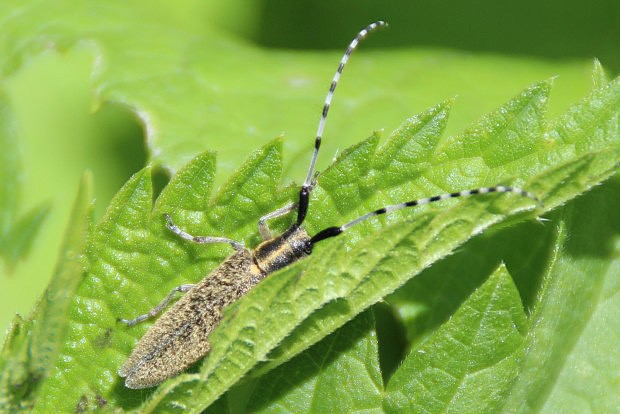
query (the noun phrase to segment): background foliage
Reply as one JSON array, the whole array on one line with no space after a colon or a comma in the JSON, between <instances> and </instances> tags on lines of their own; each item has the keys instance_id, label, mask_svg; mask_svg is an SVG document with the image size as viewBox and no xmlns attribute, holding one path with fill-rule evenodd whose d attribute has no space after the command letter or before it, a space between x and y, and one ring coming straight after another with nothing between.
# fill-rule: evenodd
<instances>
[{"instance_id":1,"label":"background foliage","mask_svg":"<svg viewBox=\"0 0 620 414\"><path fill-rule=\"evenodd\" d=\"M231 2L206 6L190 2L172 8L165 2L143 2L114 6L104 2L6 2L0 5L1 28L2 182L0 190L3 269L0 292L0 325L7 326L15 310L26 315L53 272L58 275L79 263L79 258L66 256L57 264L63 231L68 222L77 183L85 167L93 170L96 183L95 217L100 217L110 199L130 175L148 163L154 166L157 192L169 175L206 148L218 152L214 186L221 185L254 148L284 134L284 183L301 178L324 93L342 49L353 33L378 17L390 21L392 30L374 36L363 47L368 50L354 57L338 93L328 128L320 166L324 170L334 153L380 129L393 130L406 118L458 93L446 134L455 133L536 81L558 75L549 106L549 116L559 115L590 89L591 56L598 56L613 73L619 66L618 5L607 1L587 5L566 3L522 4L513 10L486 2L472 6L454 2L437 5L396 2L341 3ZM536 252L558 242L564 228L542 230L533 223L473 240L460 253L430 269L390 299L405 323L405 331L389 330L379 335L396 335L396 343L419 342L434 331L497 266L497 256L506 262L527 311L533 311L543 288L553 289L553 284L519 276L537 267L543 275L549 263ZM587 360L590 336L568 336L575 352L565 357L573 362L556 366L555 377L565 393L551 392L548 384L540 387L542 396L527 396L534 406L562 407L576 382L565 369ZM85 178L73 215L72 249L79 249L80 236L90 221L89 178ZM587 207L576 208L576 216L596 206L614 205L612 189L599 190L603 202L582 201ZM600 303L617 308L615 281L603 278L603 298ZM488 245L512 246L475 266L466 261L488 249ZM569 245L570 250L596 255L618 236L612 231L600 249ZM381 327L395 322L390 309L375 309ZM393 370L387 358L406 351L404 346L384 352L383 373ZM368 314L352 331L374 330ZM613 332L613 324L599 327L593 323L582 328ZM506 285L505 277L497 276L496 286ZM564 308L551 311L553 315L567 314ZM531 384L519 384L524 394ZM459 269L473 268L466 277ZM253 234L249 223L244 235ZM70 278L59 284L70 286Z\"/></svg>"}]
</instances>

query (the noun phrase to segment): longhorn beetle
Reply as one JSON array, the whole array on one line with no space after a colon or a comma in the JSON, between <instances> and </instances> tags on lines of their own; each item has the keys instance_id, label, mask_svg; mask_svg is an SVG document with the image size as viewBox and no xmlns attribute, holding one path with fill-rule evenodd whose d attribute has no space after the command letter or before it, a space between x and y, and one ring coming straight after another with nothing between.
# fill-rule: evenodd
<instances>
[{"instance_id":1,"label":"longhorn beetle","mask_svg":"<svg viewBox=\"0 0 620 414\"><path fill-rule=\"evenodd\" d=\"M175 225L170 215L166 214L167 228L181 238L196 243L230 243L235 252L196 285L186 284L176 287L154 308L148 313L129 320L120 319L130 327L160 313L174 297L176 292L188 292L177 303L161 316L142 338L122 367L118 371L119 375L125 378L125 385L130 388L145 388L154 386L186 369L190 365L208 353L210 349L209 335L221 320L223 308L237 300L270 274L311 254L314 245L323 240L339 235L349 228L369 218L401 209L458 197L491 193L513 193L539 201L533 194L520 188L504 186L484 187L433 196L384 207L368 213L340 226L328 227L311 237L302 226L307 214L311 192L316 183L315 168L324 128L331 102L339 79L350 56L360 42L371 32L388 24L378 21L361 30L351 42L341 59L324 102L309 168L304 182L300 190L298 202L289 204L262 217L258 223L259 232L264 241L252 251L247 249L240 243L224 237L196 236L187 233ZM297 220L281 235L272 237L266 222L297 210Z\"/></svg>"}]
</instances>

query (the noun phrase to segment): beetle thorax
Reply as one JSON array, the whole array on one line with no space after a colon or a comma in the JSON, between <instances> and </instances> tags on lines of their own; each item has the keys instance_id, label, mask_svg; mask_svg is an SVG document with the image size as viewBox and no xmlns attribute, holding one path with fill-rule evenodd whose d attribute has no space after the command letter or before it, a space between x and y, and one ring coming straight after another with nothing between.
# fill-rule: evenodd
<instances>
[{"instance_id":1,"label":"beetle thorax","mask_svg":"<svg viewBox=\"0 0 620 414\"><path fill-rule=\"evenodd\" d=\"M294 225L281 235L269 240L263 242L257 246L253 253L253 259L257 267L266 275L295 262L311 254L312 248L311 238L305 230L298 226Z\"/></svg>"}]
</instances>

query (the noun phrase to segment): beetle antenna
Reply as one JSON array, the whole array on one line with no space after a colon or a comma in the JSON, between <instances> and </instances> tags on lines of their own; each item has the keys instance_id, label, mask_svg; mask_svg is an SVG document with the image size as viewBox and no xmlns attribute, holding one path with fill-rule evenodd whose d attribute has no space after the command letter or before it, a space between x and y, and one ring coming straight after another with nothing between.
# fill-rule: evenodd
<instances>
[{"instance_id":1,"label":"beetle antenna","mask_svg":"<svg viewBox=\"0 0 620 414\"><path fill-rule=\"evenodd\" d=\"M476 189L466 190L438 195L431 197L414 200L387 206L365 214L343 225L331 227L324 229L311 238L311 243L313 244L328 238L334 237L342 233L349 228L354 226L359 223L372 217L406 208L432 203L453 198L494 193L514 193L532 199L542 206L542 202L533 194L518 187L502 186L494 186L492 187L481 187Z\"/></svg>"},{"instance_id":2,"label":"beetle antenna","mask_svg":"<svg viewBox=\"0 0 620 414\"><path fill-rule=\"evenodd\" d=\"M315 140L314 149L309 168L303 185L300 191L300 197L298 207L297 225L301 225L305 219L308 207L310 193L314 185L314 172L319 150L326 121L332 99L340 77L349 58L360 42L368 36L368 34L381 27L386 27L387 23L383 21L376 21L360 31L351 42L341 59L337 70L334 75L324 102L321 118L319 122Z\"/></svg>"}]
</instances>

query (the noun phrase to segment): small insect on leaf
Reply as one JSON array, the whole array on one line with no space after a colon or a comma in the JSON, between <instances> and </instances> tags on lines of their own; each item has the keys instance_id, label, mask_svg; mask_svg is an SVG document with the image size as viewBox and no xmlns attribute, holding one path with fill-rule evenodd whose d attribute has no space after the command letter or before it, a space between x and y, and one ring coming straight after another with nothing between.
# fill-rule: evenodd
<instances>
[{"instance_id":1,"label":"small insect on leaf","mask_svg":"<svg viewBox=\"0 0 620 414\"><path fill-rule=\"evenodd\" d=\"M262 217L258 223L259 232L263 240L254 250L247 249L240 243L224 237L196 236L187 233L177 226L170 215L166 214L167 228L178 237L194 243L229 243L235 252L196 285L187 284L176 287L150 312L132 319L121 319L126 325L131 326L157 315L171 302L178 291L187 293L162 315L141 339L118 373L121 377L125 377L125 385L130 388L145 388L155 386L168 378L178 374L208 353L211 348L209 337L214 328L221 322L224 308L237 300L270 274L311 254L315 244L323 240L337 236L356 224L373 217L402 209L458 197L492 193L512 193L532 199L540 203L532 193L516 187L502 186L485 187L448 193L387 206L374 210L340 226L328 227L311 236L302 226L307 215L312 191L316 184L315 166L328 113L338 81L349 58L360 42L371 32L378 28L388 26L385 22L379 21L369 25L358 33L349 45L342 58L330 85L323 107L309 168L304 182L300 189L298 202L286 205ZM295 222L281 235L272 238L267 222L295 211L297 215Z\"/></svg>"}]
</instances>

